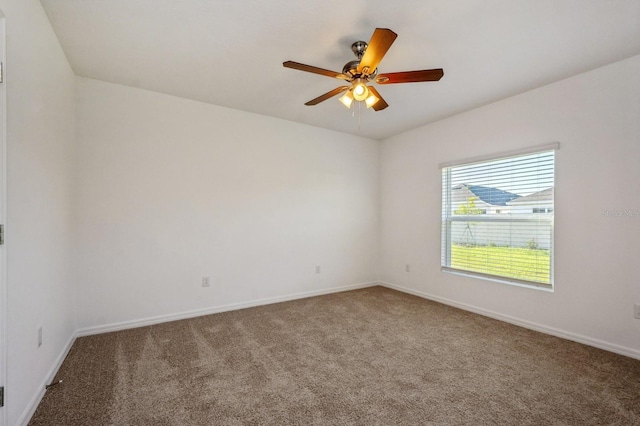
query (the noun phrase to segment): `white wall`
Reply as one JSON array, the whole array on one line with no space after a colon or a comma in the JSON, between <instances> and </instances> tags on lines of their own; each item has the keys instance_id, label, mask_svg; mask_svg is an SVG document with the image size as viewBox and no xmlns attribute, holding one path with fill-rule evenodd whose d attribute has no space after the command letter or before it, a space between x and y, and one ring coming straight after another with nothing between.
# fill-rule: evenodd
<instances>
[{"instance_id":1,"label":"white wall","mask_svg":"<svg viewBox=\"0 0 640 426\"><path fill-rule=\"evenodd\" d=\"M74 286L70 275L72 236L72 201L75 79L38 0L0 0L0 8L6 17L7 45L6 79L7 103L7 289L8 305L6 407L8 424L12 425L25 416L30 404L44 392L44 384L58 359L64 352L76 328L74 319L75 301ZM37 327L43 325L43 345L37 348Z\"/></svg>"},{"instance_id":2,"label":"white wall","mask_svg":"<svg viewBox=\"0 0 640 426\"><path fill-rule=\"evenodd\" d=\"M385 140L381 150L381 280L432 298L640 358L640 320L633 318L633 303L640 303L640 217L606 217L602 212L606 209L640 209L640 55L632 58L455 116ZM555 227L555 291L551 293L449 274L440 271L440 222L441 186L440 163L554 142L562 144L556 158ZM405 264L411 264L411 272L405 272Z\"/></svg>"},{"instance_id":3,"label":"white wall","mask_svg":"<svg viewBox=\"0 0 640 426\"><path fill-rule=\"evenodd\" d=\"M184 313L376 281L379 204L379 142L263 116L83 78L77 78L77 127L79 171L77 209L79 256L76 263L78 287L78 318L80 330L102 326ZM201 277L212 276L211 288L201 288ZM315 265L321 265L321 274L315 274Z\"/></svg>"}]
</instances>

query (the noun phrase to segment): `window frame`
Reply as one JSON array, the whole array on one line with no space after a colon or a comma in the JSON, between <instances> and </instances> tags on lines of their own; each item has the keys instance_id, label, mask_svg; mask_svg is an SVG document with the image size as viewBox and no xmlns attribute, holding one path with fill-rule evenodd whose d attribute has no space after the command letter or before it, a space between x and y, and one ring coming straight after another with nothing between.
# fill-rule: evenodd
<instances>
[{"instance_id":1,"label":"window frame","mask_svg":"<svg viewBox=\"0 0 640 426\"><path fill-rule=\"evenodd\" d=\"M555 189L553 199L553 208L546 214L551 214L550 225L549 272L549 283L504 276L496 275L451 267L452 239L452 223L458 220L452 219L452 194L451 169L474 164L554 151L553 184L554 189L556 185L556 151L561 148L558 142L523 149L500 153L440 164L441 186L442 190L441 199L441 271L458 275L471 277L518 286L554 292L554 273L555 231L554 227L555 215ZM474 222L490 222L495 219L480 214L474 218ZM515 217L508 222L528 221L533 219L519 218ZM448 181L448 191L444 185ZM449 175L444 177L446 171ZM450 212L446 216L445 212Z\"/></svg>"}]
</instances>

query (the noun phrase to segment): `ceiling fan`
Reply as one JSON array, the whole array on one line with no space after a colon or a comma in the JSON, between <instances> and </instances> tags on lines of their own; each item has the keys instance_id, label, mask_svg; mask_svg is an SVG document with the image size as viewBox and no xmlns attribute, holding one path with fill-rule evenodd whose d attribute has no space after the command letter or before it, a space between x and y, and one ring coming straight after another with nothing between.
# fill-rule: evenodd
<instances>
[{"instance_id":1,"label":"ceiling fan","mask_svg":"<svg viewBox=\"0 0 640 426\"><path fill-rule=\"evenodd\" d=\"M338 87L304 104L308 106L316 105L343 92L347 92L338 99L349 109L354 100L364 101L367 107L379 111L389 106L373 85L366 85L374 82L381 85L388 84L433 81L438 81L444 74L441 68L435 69L378 74L378 66L398 35L391 30L384 28L376 28L369 42L357 41L352 44L351 49L357 58L344 65L341 73L292 61L283 62L284 67L318 74L343 80L351 84Z\"/></svg>"}]
</instances>

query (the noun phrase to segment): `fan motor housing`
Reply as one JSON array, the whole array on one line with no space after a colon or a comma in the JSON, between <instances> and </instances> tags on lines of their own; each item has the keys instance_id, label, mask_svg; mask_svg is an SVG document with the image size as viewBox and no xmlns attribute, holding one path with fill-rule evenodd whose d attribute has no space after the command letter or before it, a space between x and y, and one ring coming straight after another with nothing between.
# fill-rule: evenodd
<instances>
[{"instance_id":1,"label":"fan motor housing","mask_svg":"<svg viewBox=\"0 0 640 426\"><path fill-rule=\"evenodd\" d=\"M358 71L358 67L363 56L368 46L367 42L361 41L356 41L351 45L351 49L354 54L358 59L353 61L351 61L344 65L342 72L344 74L352 77L353 78L362 78L368 80L375 77L377 74L378 70L373 70L373 72L369 73L364 76Z\"/></svg>"},{"instance_id":2,"label":"fan motor housing","mask_svg":"<svg viewBox=\"0 0 640 426\"><path fill-rule=\"evenodd\" d=\"M342 73L350 76L354 76L358 73L357 68L360 62L360 60L355 60L349 62L345 64L342 70Z\"/></svg>"},{"instance_id":3,"label":"fan motor housing","mask_svg":"<svg viewBox=\"0 0 640 426\"><path fill-rule=\"evenodd\" d=\"M377 68L371 73L370 73L365 76L358 72L358 65L360 64L360 60L356 60L348 62L342 69L342 73L348 76L355 78L365 78L368 80L374 78L378 72Z\"/></svg>"}]
</instances>

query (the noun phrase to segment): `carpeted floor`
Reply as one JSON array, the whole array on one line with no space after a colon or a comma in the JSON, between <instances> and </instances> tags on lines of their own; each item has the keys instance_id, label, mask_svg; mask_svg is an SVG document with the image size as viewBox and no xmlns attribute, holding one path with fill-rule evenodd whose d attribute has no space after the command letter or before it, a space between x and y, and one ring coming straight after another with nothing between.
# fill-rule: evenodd
<instances>
[{"instance_id":1,"label":"carpeted floor","mask_svg":"<svg viewBox=\"0 0 640 426\"><path fill-rule=\"evenodd\" d=\"M640 425L640 361L532 331L388 289L377 287L322 296L105 334L78 338L56 377L65 381L47 392L29 425L278 425L291 424L372 425L459 424L536 425Z\"/></svg>"}]
</instances>

